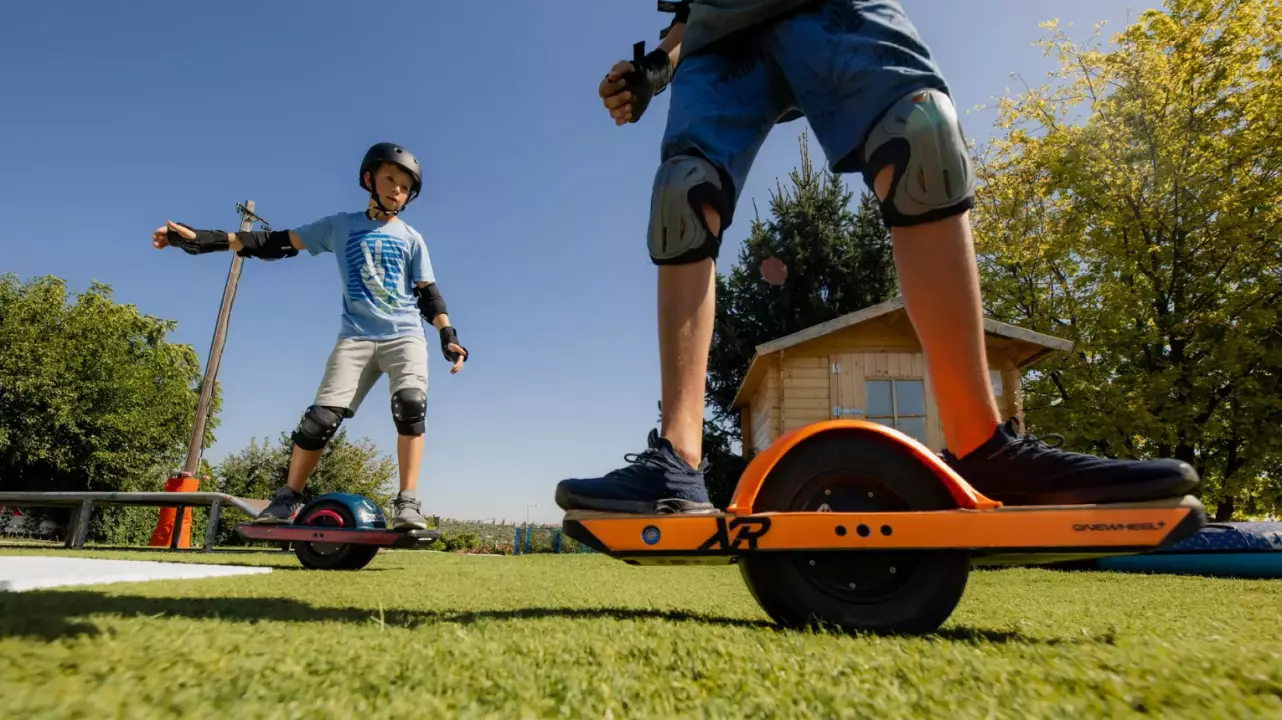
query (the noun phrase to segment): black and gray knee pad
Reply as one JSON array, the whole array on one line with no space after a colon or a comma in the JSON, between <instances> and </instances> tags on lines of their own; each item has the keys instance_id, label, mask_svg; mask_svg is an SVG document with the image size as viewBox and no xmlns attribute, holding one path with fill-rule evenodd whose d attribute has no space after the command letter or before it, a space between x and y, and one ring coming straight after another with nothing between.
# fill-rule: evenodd
<instances>
[{"instance_id":1,"label":"black and gray knee pad","mask_svg":"<svg viewBox=\"0 0 1282 720\"><path fill-rule=\"evenodd\" d=\"M871 130L863 146L863 177L869 189L873 189L876 176L888 165L894 168L892 183L886 196L881 202L882 215L887 226L909 226L931 222L962 213L973 208L975 177L955 105L946 93L932 88L914 92L898 100Z\"/></svg>"},{"instance_id":2,"label":"black and gray knee pad","mask_svg":"<svg viewBox=\"0 0 1282 720\"><path fill-rule=\"evenodd\" d=\"M651 213L648 234L648 245L651 258L655 265L687 264L710 258L715 260L719 253L721 238L731 219L731 190L724 186L725 180L713 164L704 159L689 155L677 155L663 162L656 173L651 203ZM713 235L707 225L701 208L706 204L714 208L720 217L719 233Z\"/></svg>"},{"instance_id":3,"label":"black and gray knee pad","mask_svg":"<svg viewBox=\"0 0 1282 720\"><path fill-rule=\"evenodd\" d=\"M293 434L292 439L297 446L305 450L314 451L323 449L337 431L343 419L351 415L346 408L313 405L308 407L304 413L298 427Z\"/></svg>"},{"instance_id":4,"label":"black and gray knee pad","mask_svg":"<svg viewBox=\"0 0 1282 720\"><path fill-rule=\"evenodd\" d=\"M420 388L404 388L393 394L391 402L392 412L395 425L399 434L413 436L424 434L425 427L426 393Z\"/></svg>"}]
</instances>

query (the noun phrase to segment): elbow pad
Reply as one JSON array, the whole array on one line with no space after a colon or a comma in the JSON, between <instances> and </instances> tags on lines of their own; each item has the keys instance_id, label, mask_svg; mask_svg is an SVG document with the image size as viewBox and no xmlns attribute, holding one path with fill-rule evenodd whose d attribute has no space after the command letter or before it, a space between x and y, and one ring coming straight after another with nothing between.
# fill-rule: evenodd
<instances>
[{"instance_id":1,"label":"elbow pad","mask_svg":"<svg viewBox=\"0 0 1282 720\"><path fill-rule=\"evenodd\" d=\"M446 304L437 287L436 283L430 283L422 287L415 287L413 291L418 298L417 305L422 316L430 323L438 315L446 313Z\"/></svg>"},{"instance_id":2,"label":"elbow pad","mask_svg":"<svg viewBox=\"0 0 1282 720\"><path fill-rule=\"evenodd\" d=\"M297 256L298 251L291 243L289 230L274 230L270 231L237 232L236 237L244 247L236 253L242 257L256 257L266 260L272 260Z\"/></svg>"}]
</instances>

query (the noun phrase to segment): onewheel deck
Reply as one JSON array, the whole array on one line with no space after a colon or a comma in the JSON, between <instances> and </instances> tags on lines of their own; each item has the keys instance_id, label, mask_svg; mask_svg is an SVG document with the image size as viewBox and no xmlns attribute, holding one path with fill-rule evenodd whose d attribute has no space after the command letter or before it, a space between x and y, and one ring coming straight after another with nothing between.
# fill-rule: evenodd
<instances>
[{"instance_id":1,"label":"onewheel deck","mask_svg":"<svg viewBox=\"0 0 1282 720\"><path fill-rule=\"evenodd\" d=\"M1186 538L1206 522L1205 508L1192 496L1138 504L1008 507L994 509L911 512L809 512L643 516L572 511L564 516L565 534L607 555L636 564L731 562L745 553L800 551L972 550L977 565L1029 562L1029 557L1087 557L1150 551Z\"/></svg>"},{"instance_id":2,"label":"onewheel deck","mask_svg":"<svg viewBox=\"0 0 1282 720\"><path fill-rule=\"evenodd\" d=\"M273 542L313 543L356 545L371 545L394 548L409 548L438 539L440 535L439 530L433 529L403 531L378 528L374 529L349 529L307 525L245 523L237 526L237 534L246 539Z\"/></svg>"}]
</instances>

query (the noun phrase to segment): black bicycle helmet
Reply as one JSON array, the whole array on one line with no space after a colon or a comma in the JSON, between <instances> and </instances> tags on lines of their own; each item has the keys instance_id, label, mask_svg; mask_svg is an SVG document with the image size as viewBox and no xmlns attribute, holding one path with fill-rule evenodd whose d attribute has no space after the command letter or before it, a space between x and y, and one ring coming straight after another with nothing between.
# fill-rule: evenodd
<instances>
[{"instance_id":1,"label":"black bicycle helmet","mask_svg":"<svg viewBox=\"0 0 1282 720\"><path fill-rule=\"evenodd\" d=\"M418 196L421 190L422 182L422 173L420 163L414 155L402 147L393 143L378 143L369 148L361 163L358 181L362 188L370 192L381 209L386 210L372 188L367 186L365 180L366 172L374 173L384 162L396 164L407 172L412 177L412 183L406 205Z\"/></svg>"}]
</instances>

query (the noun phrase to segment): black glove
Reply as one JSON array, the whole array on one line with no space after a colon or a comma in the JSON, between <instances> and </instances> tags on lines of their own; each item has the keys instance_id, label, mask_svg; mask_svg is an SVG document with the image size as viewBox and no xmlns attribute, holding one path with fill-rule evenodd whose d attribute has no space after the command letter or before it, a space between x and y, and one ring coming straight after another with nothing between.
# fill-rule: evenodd
<instances>
[{"instance_id":1,"label":"black glove","mask_svg":"<svg viewBox=\"0 0 1282 720\"><path fill-rule=\"evenodd\" d=\"M644 55L644 41L634 44L634 58L632 62L634 71L624 76L625 89L630 92L631 116L628 122L635 123L640 119L653 97L663 92L671 81L674 71L669 55L660 48Z\"/></svg>"},{"instance_id":2,"label":"black glove","mask_svg":"<svg viewBox=\"0 0 1282 720\"><path fill-rule=\"evenodd\" d=\"M455 344L463 348L462 356L465 363L469 354L466 348L459 344L457 332L453 326L444 326L439 331L442 352L445 358L452 363L458 361L459 355L449 349L449 344Z\"/></svg>"},{"instance_id":3,"label":"black glove","mask_svg":"<svg viewBox=\"0 0 1282 720\"><path fill-rule=\"evenodd\" d=\"M220 230L197 230L181 223L174 223L195 233L195 238L190 240L184 237L171 227L167 232L167 239L170 245L177 247L192 255L196 255L211 252L230 250L228 234Z\"/></svg>"}]
</instances>

